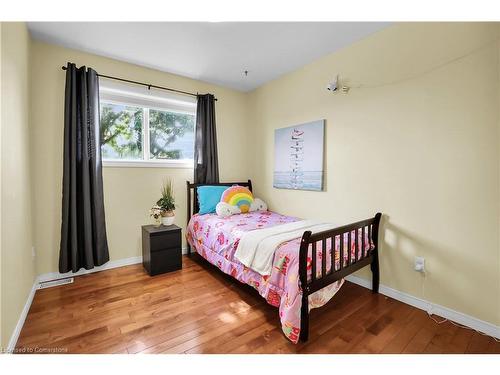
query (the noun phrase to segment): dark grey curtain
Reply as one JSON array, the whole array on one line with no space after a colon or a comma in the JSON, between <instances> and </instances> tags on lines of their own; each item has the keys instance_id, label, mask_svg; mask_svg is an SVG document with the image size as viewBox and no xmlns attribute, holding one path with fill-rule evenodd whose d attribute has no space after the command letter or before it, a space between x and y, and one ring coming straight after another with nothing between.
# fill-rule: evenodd
<instances>
[{"instance_id":1,"label":"dark grey curtain","mask_svg":"<svg viewBox=\"0 0 500 375\"><path fill-rule=\"evenodd\" d=\"M74 64L68 63L66 73L64 132L63 189L62 196L62 218L59 269L61 273L71 271L76 272L81 268L90 269L96 266L106 263L109 259L104 210L99 122L99 85L97 73L93 70L85 67L77 68Z\"/></svg>"},{"instance_id":2,"label":"dark grey curtain","mask_svg":"<svg viewBox=\"0 0 500 375\"><path fill-rule=\"evenodd\" d=\"M194 183L219 183L219 177L216 130L215 109L215 97L211 94L197 95L197 104L196 127L195 138L194 167Z\"/></svg>"}]
</instances>

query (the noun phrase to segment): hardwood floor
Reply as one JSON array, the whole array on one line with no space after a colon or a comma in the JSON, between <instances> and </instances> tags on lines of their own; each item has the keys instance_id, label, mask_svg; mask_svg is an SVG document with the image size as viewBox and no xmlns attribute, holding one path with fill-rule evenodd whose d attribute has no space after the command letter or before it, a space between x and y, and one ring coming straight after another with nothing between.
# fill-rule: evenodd
<instances>
[{"instance_id":1,"label":"hardwood floor","mask_svg":"<svg viewBox=\"0 0 500 375\"><path fill-rule=\"evenodd\" d=\"M77 277L72 284L37 291L17 345L20 352L38 347L37 352L104 353L500 353L500 345L491 338L453 325L449 322L438 325L420 310L347 282L330 303L323 308L312 310L310 337L308 343L291 344L281 332L277 309L269 305L252 289L221 273L195 255L191 258L183 257L183 270L150 278L139 264Z\"/></svg>"}]
</instances>

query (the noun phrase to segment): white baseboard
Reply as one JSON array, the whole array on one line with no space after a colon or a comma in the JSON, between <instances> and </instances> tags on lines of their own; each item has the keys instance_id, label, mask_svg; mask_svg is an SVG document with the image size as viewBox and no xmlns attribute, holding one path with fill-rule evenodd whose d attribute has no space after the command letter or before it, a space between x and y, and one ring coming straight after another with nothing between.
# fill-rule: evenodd
<instances>
[{"instance_id":1,"label":"white baseboard","mask_svg":"<svg viewBox=\"0 0 500 375\"><path fill-rule=\"evenodd\" d=\"M36 278L34 282L31 290L27 298L27 300L21 313L15 328L12 334L7 347L7 353L12 353L16 346L17 342L30 308L36 291L38 286L38 278Z\"/></svg>"},{"instance_id":2,"label":"white baseboard","mask_svg":"<svg viewBox=\"0 0 500 375\"><path fill-rule=\"evenodd\" d=\"M101 266L97 266L93 268L88 270L82 269L75 273L72 272L62 273L57 272L47 273L38 276L38 282L43 282L51 280L55 280L63 278L73 277L96 272L107 270L130 265L137 264L142 262L142 255L137 257L133 257L116 260L109 261Z\"/></svg>"},{"instance_id":3,"label":"white baseboard","mask_svg":"<svg viewBox=\"0 0 500 375\"><path fill-rule=\"evenodd\" d=\"M457 311L448 308L410 295L406 293L399 291L384 285L380 284L379 291L382 294L404 303L425 311L429 313L437 315L491 336L498 338L500 338L500 327ZM371 281L365 279L354 275L348 275L346 280L361 286L371 289Z\"/></svg>"},{"instance_id":4,"label":"white baseboard","mask_svg":"<svg viewBox=\"0 0 500 375\"><path fill-rule=\"evenodd\" d=\"M122 267L130 265L142 263L142 256L136 256L138 257L133 257L116 260L109 261L103 265L95 267L89 270L82 269L75 273L70 272L62 274L58 272L49 273L43 274L38 277L38 282L42 282L64 278L73 277L96 272ZM187 248L183 247L182 250L182 254L187 254Z\"/></svg>"}]
</instances>

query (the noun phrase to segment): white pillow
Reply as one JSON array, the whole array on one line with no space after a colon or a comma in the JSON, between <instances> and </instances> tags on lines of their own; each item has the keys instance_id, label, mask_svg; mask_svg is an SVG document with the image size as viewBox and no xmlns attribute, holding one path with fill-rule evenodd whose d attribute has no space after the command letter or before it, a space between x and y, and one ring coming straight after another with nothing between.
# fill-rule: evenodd
<instances>
[{"instance_id":1,"label":"white pillow","mask_svg":"<svg viewBox=\"0 0 500 375\"><path fill-rule=\"evenodd\" d=\"M216 206L216 212L218 216L223 218L228 217L232 215L241 213L240 207L231 205L225 202L219 202ZM251 204L250 209L249 207L249 212L262 211L267 211L267 204L262 200L256 197Z\"/></svg>"}]
</instances>

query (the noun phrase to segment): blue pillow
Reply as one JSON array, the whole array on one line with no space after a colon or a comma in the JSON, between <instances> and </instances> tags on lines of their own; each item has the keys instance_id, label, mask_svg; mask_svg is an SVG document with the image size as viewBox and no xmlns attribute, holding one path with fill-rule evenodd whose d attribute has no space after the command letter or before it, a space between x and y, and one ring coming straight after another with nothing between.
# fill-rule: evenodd
<instances>
[{"instance_id":1,"label":"blue pillow","mask_svg":"<svg viewBox=\"0 0 500 375\"><path fill-rule=\"evenodd\" d=\"M216 206L220 201L221 197L223 193L229 186L208 186L201 186L197 188L199 207L199 214L216 213Z\"/></svg>"}]
</instances>

